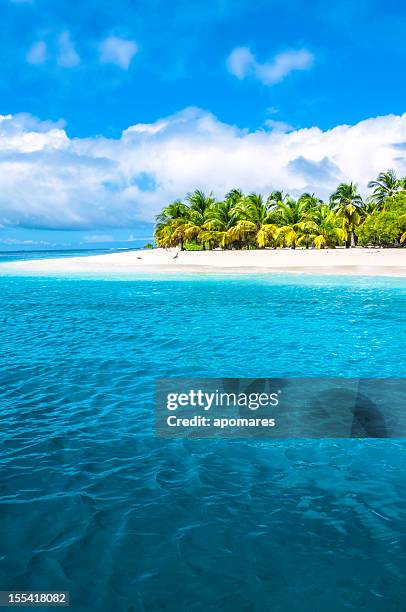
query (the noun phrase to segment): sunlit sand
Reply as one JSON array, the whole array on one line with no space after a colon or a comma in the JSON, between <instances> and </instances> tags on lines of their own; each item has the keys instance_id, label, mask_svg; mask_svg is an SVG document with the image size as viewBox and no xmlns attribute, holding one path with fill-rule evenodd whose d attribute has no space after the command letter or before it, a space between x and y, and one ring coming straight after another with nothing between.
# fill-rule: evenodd
<instances>
[{"instance_id":1,"label":"sunlit sand","mask_svg":"<svg viewBox=\"0 0 406 612\"><path fill-rule=\"evenodd\" d=\"M95 275L138 274L144 272L165 274L166 273L176 274L201 272L206 273L234 272L248 273L258 271L263 272L296 272L320 274L360 274L385 276L406 276L406 249L344 248L317 250L298 249L223 251L219 250L209 251L184 251L174 248L120 252L95 256L19 261L0 264L0 273L45 274L90 274Z\"/></svg>"}]
</instances>

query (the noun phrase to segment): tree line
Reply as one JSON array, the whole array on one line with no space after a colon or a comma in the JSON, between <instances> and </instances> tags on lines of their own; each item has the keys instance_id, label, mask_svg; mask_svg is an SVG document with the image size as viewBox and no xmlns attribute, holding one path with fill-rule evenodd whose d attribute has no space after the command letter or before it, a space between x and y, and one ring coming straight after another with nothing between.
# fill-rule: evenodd
<instances>
[{"instance_id":1,"label":"tree line","mask_svg":"<svg viewBox=\"0 0 406 612\"><path fill-rule=\"evenodd\" d=\"M186 196L185 201L177 200L164 207L160 214L156 215L155 238L157 246L166 248L178 246L182 249L211 249L219 247L226 249L238 249L296 247L321 249L342 246L349 248L357 245L402 246L406 241L406 178L398 178L392 169L379 174L377 178L369 183L370 195L363 200L355 183L341 183L326 202L309 193L304 193L296 199L281 191L274 191L266 198L256 192L245 196L240 189L231 189L222 201L217 201L212 194L207 195L199 189Z\"/></svg>"}]
</instances>

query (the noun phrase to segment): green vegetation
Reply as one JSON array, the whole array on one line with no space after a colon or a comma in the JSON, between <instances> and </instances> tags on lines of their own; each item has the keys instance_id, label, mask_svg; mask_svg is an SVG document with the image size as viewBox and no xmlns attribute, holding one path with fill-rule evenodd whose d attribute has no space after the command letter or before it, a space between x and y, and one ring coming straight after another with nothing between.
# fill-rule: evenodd
<instances>
[{"instance_id":1,"label":"green vegetation","mask_svg":"<svg viewBox=\"0 0 406 612\"><path fill-rule=\"evenodd\" d=\"M243 249L288 247L293 248L333 248L337 246L353 247L357 245L398 246L406 245L406 178L398 179L392 169L379 174L376 180L370 182L368 186L372 191L369 197L363 200L354 183L341 183L326 203L319 199L314 194L304 193L297 200L280 191L274 191L266 198L256 193L245 195L238 189L231 190L222 201L216 201L212 193L208 196L198 190L188 194L184 202L177 200L166 206L156 218L155 239L158 246L167 248L175 246L190 250L221 248L228 249Z\"/></svg>"},{"instance_id":2,"label":"green vegetation","mask_svg":"<svg viewBox=\"0 0 406 612\"><path fill-rule=\"evenodd\" d=\"M391 246L406 243L406 195L398 195L388 200L381 210L377 210L372 214L368 215L359 229L359 243L362 245L376 245Z\"/></svg>"},{"instance_id":3,"label":"green vegetation","mask_svg":"<svg viewBox=\"0 0 406 612\"><path fill-rule=\"evenodd\" d=\"M144 245L143 248L144 249L153 249L154 247L155 246L151 243L148 243Z\"/></svg>"}]
</instances>

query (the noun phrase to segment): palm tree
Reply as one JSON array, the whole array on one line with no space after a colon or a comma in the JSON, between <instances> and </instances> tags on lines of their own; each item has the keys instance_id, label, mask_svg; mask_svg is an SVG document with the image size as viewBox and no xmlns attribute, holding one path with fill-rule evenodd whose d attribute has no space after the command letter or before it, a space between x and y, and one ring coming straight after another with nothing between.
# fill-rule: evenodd
<instances>
[{"instance_id":1,"label":"palm tree","mask_svg":"<svg viewBox=\"0 0 406 612\"><path fill-rule=\"evenodd\" d=\"M166 248L180 244L181 250L184 250L184 236L180 230L188 216L189 212L189 207L180 200L176 200L161 210L161 213L156 216L155 237L158 245Z\"/></svg>"},{"instance_id":2,"label":"palm tree","mask_svg":"<svg viewBox=\"0 0 406 612\"><path fill-rule=\"evenodd\" d=\"M294 200L293 198L289 198L284 202L280 202L276 211L279 217L279 223L278 236L281 240L282 244L285 244L293 249L300 243L300 239L303 235L305 228L304 224L305 216L308 211L308 204L306 201ZM301 242L304 242L303 237Z\"/></svg>"},{"instance_id":3,"label":"palm tree","mask_svg":"<svg viewBox=\"0 0 406 612\"><path fill-rule=\"evenodd\" d=\"M370 199L376 203L379 208L382 208L385 204L387 200L393 198L402 188L402 181L398 179L393 169L388 170L379 174L376 180L370 181L368 184L368 188L374 189Z\"/></svg>"},{"instance_id":4,"label":"palm tree","mask_svg":"<svg viewBox=\"0 0 406 612\"><path fill-rule=\"evenodd\" d=\"M402 233L399 240L400 244L402 244L406 242L406 231ZM402 214L400 217L400 220L405 223L406 223L406 214ZM401 179L405 181L405 188L406 186L406 179Z\"/></svg>"},{"instance_id":5,"label":"palm tree","mask_svg":"<svg viewBox=\"0 0 406 612\"><path fill-rule=\"evenodd\" d=\"M259 248L263 248L275 238L277 233L277 229L274 223L272 223L272 215L267 204L265 204L262 196L252 192L251 194L236 204L234 208L235 215L238 220L235 225L229 229L228 234L230 240L244 241L251 242L255 241Z\"/></svg>"},{"instance_id":6,"label":"palm tree","mask_svg":"<svg viewBox=\"0 0 406 612\"><path fill-rule=\"evenodd\" d=\"M168 248L175 245L175 242L173 236L173 229L169 223L165 224L161 224L160 226L156 226L154 232L154 238L158 246L164 248Z\"/></svg>"},{"instance_id":7,"label":"palm tree","mask_svg":"<svg viewBox=\"0 0 406 612\"><path fill-rule=\"evenodd\" d=\"M225 197L225 201L229 202L233 207L235 206L244 199L244 195L241 189L237 188L234 188L227 193Z\"/></svg>"},{"instance_id":8,"label":"palm tree","mask_svg":"<svg viewBox=\"0 0 406 612\"><path fill-rule=\"evenodd\" d=\"M248 220L256 224L261 225L269 219L269 211L268 207L264 202L263 198L260 194L252 193L235 205L236 212L242 220Z\"/></svg>"},{"instance_id":9,"label":"palm tree","mask_svg":"<svg viewBox=\"0 0 406 612\"><path fill-rule=\"evenodd\" d=\"M288 194L284 195L283 191L279 190L273 190L267 199L267 204L268 208L270 211L274 211L278 208L279 204L284 202L289 196Z\"/></svg>"},{"instance_id":10,"label":"palm tree","mask_svg":"<svg viewBox=\"0 0 406 612\"><path fill-rule=\"evenodd\" d=\"M309 210L313 209L324 202L321 199L317 198L314 193L305 192L298 198L298 202L304 202L306 205L307 210Z\"/></svg>"},{"instance_id":11,"label":"palm tree","mask_svg":"<svg viewBox=\"0 0 406 612\"><path fill-rule=\"evenodd\" d=\"M195 239L202 244L202 248L204 251L206 242L199 240L199 237L205 224L207 211L215 202L213 195L206 196L204 192L200 190L196 190L193 192L187 194L186 199L189 205L188 217L182 230L186 239L191 240ZM205 237L203 233L201 237Z\"/></svg>"},{"instance_id":12,"label":"palm tree","mask_svg":"<svg viewBox=\"0 0 406 612\"><path fill-rule=\"evenodd\" d=\"M340 225L340 220L336 213L328 205L322 204L316 207L306 215L306 218L303 224L303 239L299 237L299 245L310 236L313 243L317 249L323 249L325 246L334 248L337 242L345 240L347 233Z\"/></svg>"},{"instance_id":13,"label":"palm tree","mask_svg":"<svg viewBox=\"0 0 406 612\"><path fill-rule=\"evenodd\" d=\"M239 200L238 194L229 192L224 201L213 203L206 212L206 219L201 236L204 242L214 242L223 247L225 249L230 241L228 232L235 224L237 220L236 204Z\"/></svg>"},{"instance_id":14,"label":"palm tree","mask_svg":"<svg viewBox=\"0 0 406 612\"><path fill-rule=\"evenodd\" d=\"M314 193L305 192L298 198L298 202L304 203L306 211L311 212L319 207L323 202L322 200L316 197ZM314 241L314 237L309 227L304 225L300 228L302 232L302 235L299 240L299 244L305 244L307 250Z\"/></svg>"},{"instance_id":15,"label":"palm tree","mask_svg":"<svg viewBox=\"0 0 406 612\"><path fill-rule=\"evenodd\" d=\"M364 201L362 206L360 209L360 216L362 221L364 220L379 210L379 207L376 201L373 201L370 197L368 200Z\"/></svg>"},{"instance_id":16,"label":"palm tree","mask_svg":"<svg viewBox=\"0 0 406 612\"><path fill-rule=\"evenodd\" d=\"M157 225L164 224L174 219L185 218L188 212L188 206L178 199L174 201L163 209L156 217Z\"/></svg>"},{"instance_id":17,"label":"palm tree","mask_svg":"<svg viewBox=\"0 0 406 612\"><path fill-rule=\"evenodd\" d=\"M330 200L333 207L337 214L342 220L342 227L347 233L346 243L345 244L346 248L356 247L355 229L361 222L360 210L363 202L361 197L358 193L356 184L352 183L341 183L336 190L331 196Z\"/></svg>"},{"instance_id":18,"label":"palm tree","mask_svg":"<svg viewBox=\"0 0 406 612\"><path fill-rule=\"evenodd\" d=\"M396 225L400 217L403 223L406 199L406 178L397 178L393 169L379 174L376 180L369 183L369 187L373 189L372 195L364 203L354 183L341 183L331 197L329 203L324 203L312 193L303 193L297 201L281 191L273 191L266 200L257 192L245 196L240 189L233 189L227 193L223 201L216 201L211 193L207 196L202 190L196 190L187 195L186 201L176 200L164 207L156 217L155 238L159 247L180 246L184 250L186 241L194 241L205 249L220 245L224 248L264 248L268 246L289 246L294 249L299 246L322 248L336 246L344 241L346 248L355 247L357 240L355 231L364 243L374 224L385 228L388 222ZM385 231L378 230L376 242L387 243ZM406 243L405 225L400 224L400 243ZM380 217L389 214L388 221ZM371 218L371 228L367 225Z\"/></svg>"},{"instance_id":19,"label":"palm tree","mask_svg":"<svg viewBox=\"0 0 406 612\"><path fill-rule=\"evenodd\" d=\"M403 244L406 240L406 231L401 235L400 239L400 243Z\"/></svg>"}]
</instances>

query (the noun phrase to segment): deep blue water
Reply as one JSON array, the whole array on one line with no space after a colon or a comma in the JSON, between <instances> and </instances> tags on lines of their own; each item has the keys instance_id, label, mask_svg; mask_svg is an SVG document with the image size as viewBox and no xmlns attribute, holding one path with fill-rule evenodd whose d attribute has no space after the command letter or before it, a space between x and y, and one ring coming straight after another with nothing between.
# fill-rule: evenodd
<instances>
[{"instance_id":1,"label":"deep blue water","mask_svg":"<svg viewBox=\"0 0 406 612\"><path fill-rule=\"evenodd\" d=\"M175 376L405 376L406 282L389 279L283 277L167 280L148 278L126 281L30 278L0 277L0 449L0 589L70 590L73 611L260 611L315 612L351 610L396 612L405 609L406 525L406 443L399 440L258 441L162 440L153 435L153 382L156 377Z\"/></svg>"}]
</instances>

